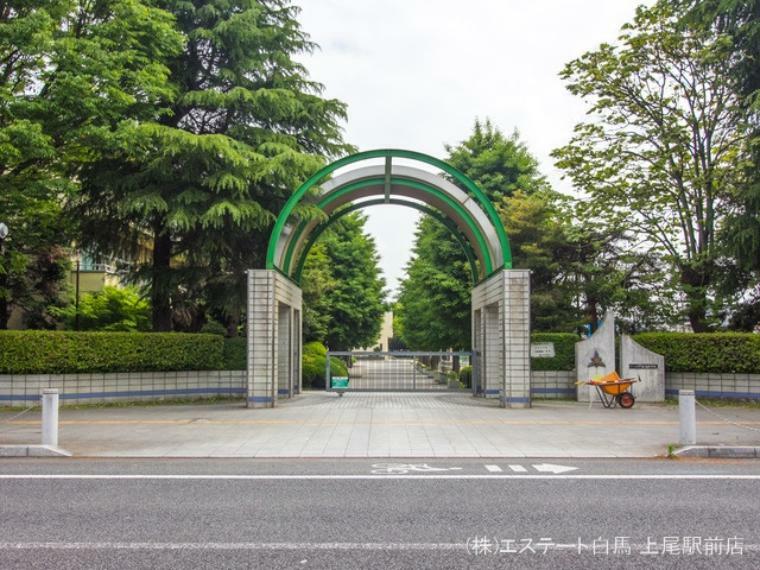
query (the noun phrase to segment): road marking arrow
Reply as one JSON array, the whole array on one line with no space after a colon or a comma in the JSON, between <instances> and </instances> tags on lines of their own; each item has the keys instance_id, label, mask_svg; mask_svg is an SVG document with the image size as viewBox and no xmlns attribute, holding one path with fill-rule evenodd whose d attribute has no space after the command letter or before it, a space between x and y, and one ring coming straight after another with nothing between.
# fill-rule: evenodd
<instances>
[{"instance_id":1,"label":"road marking arrow","mask_svg":"<svg viewBox=\"0 0 760 570\"><path fill-rule=\"evenodd\" d=\"M544 463L542 464L534 464L533 466L537 471L542 472L547 472L557 474L565 473L571 471L579 469L576 467L567 466Z\"/></svg>"},{"instance_id":2,"label":"road marking arrow","mask_svg":"<svg viewBox=\"0 0 760 570\"><path fill-rule=\"evenodd\" d=\"M527 472L527 470L524 466L517 464L514 465L510 464L509 467L513 472Z\"/></svg>"}]
</instances>

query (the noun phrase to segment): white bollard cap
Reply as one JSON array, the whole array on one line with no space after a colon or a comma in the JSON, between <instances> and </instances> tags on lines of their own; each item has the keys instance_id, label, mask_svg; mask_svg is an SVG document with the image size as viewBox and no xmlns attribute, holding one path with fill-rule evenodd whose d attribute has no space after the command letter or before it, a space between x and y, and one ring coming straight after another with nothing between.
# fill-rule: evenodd
<instances>
[{"instance_id":1,"label":"white bollard cap","mask_svg":"<svg viewBox=\"0 0 760 570\"><path fill-rule=\"evenodd\" d=\"M60 390L56 389L50 388L46 388L42 390L42 394L44 395L49 394L58 394Z\"/></svg>"},{"instance_id":2,"label":"white bollard cap","mask_svg":"<svg viewBox=\"0 0 760 570\"><path fill-rule=\"evenodd\" d=\"M679 395L689 396L693 396L695 392L693 389L680 389L679 391Z\"/></svg>"}]
</instances>

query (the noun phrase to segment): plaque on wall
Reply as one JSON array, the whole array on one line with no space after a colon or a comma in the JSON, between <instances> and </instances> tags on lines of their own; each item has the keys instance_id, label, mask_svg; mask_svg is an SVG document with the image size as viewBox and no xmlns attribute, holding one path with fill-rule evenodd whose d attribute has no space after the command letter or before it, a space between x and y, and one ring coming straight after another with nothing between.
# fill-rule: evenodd
<instances>
[{"instance_id":1,"label":"plaque on wall","mask_svg":"<svg viewBox=\"0 0 760 570\"><path fill-rule=\"evenodd\" d=\"M555 347L553 342L542 342L540 343L531 343L530 350L530 356L533 358L555 358Z\"/></svg>"}]
</instances>

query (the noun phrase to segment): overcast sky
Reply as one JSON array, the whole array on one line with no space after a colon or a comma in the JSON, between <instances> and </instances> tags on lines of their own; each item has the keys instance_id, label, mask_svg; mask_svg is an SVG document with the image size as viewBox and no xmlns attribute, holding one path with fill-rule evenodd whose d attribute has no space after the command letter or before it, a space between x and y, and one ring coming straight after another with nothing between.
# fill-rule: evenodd
<instances>
[{"instance_id":1,"label":"overcast sky","mask_svg":"<svg viewBox=\"0 0 760 570\"><path fill-rule=\"evenodd\" d=\"M567 181L562 181L549 156L552 149L569 141L574 124L583 119L583 103L568 93L557 75L566 62L599 45L617 39L621 25L632 19L638 0L295 0L302 8L301 25L322 48L304 61L314 79L326 85L326 95L347 102L349 119L345 127L346 140L362 150L391 147L415 150L445 158L444 143L456 144L470 135L475 118L489 118L507 134L517 129L555 188L566 193L573 190ZM395 290L409 258L417 216L414 210L396 206L368 207L368 229L375 238L389 289Z\"/></svg>"}]
</instances>

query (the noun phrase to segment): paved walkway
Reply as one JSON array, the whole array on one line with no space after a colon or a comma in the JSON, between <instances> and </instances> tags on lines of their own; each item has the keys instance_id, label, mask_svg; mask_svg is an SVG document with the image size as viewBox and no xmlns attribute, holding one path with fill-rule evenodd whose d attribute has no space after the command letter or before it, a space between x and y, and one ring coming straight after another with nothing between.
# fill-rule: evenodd
<instances>
[{"instance_id":1,"label":"paved walkway","mask_svg":"<svg viewBox=\"0 0 760 570\"><path fill-rule=\"evenodd\" d=\"M496 402L454 393L409 394L393 393L374 394L348 393L341 399L335 394L308 393L272 409L247 410L239 403L61 410L60 446L79 456L189 457L641 457L664 455L668 445L678 440L678 415L675 406L637 404L632 410L608 410L582 403L538 401L531 410L501 409ZM760 444L760 432L731 425L698 410L698 443L745 445ZM2 422L14 414L0 413L0 443L39 443L39 412L31 413L10 422ZM760 409L720 408L718 412L760 430Z\"/></svg>"}]
</instances>

